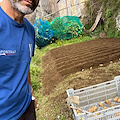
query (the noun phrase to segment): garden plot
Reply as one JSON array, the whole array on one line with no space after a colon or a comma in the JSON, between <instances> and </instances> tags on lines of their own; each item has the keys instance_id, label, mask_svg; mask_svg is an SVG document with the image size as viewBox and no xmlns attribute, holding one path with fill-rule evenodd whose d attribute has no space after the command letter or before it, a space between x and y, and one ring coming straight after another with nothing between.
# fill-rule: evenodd
<instances>
[{"instance_id":1,"label":"garden plot","mask_svg":"<svg viewBox=\"0 0 120 120\"><path fill-rule=\"evenodd\" d=\"M45 89L45 93L48 94L55 88L57 84L58 84L71 74L75 73L79 71L83 71L86 69L90 69L104 66L114 61L118 61L120 57L120 38L107 38L101 39L97 39L84 42L61 47L54 49L51 50L43 57L42 61L44 70L43 77L43 84Z\"/></svg>"}]
</instances>

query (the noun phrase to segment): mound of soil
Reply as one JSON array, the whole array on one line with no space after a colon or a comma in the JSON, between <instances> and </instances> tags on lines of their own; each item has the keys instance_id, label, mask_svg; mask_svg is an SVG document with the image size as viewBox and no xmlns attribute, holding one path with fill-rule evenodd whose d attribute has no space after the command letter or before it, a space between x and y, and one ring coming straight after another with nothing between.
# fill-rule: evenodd
<instances>
[{"instance_id":1,"label":"mound of soil","mask_svg":"<svg viewBox=\"0 0 120 120\"><path fill-rule=\"evenodd\" d=\"M81 71L85 69L89 69L104 65L104 66L110 63L110 61L118 61L120 57L120 38L100 38L98 39L92 40L80 43L73 44L71 45L65 46L50 50L47 54L43 57L42 62L44 70L43 77L43 83L45 90L45 94L49 94L56 86L58 84L71 74Z\"/></svg>"}]
</instances>

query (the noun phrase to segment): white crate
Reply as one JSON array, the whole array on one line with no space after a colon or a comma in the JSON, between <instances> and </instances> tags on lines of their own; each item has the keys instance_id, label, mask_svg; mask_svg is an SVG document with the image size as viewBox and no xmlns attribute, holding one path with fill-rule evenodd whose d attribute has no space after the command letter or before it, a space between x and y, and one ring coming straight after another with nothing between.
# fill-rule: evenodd
<instances>
[{"instance_id":1,"label":"white crate","mask_svg":"<svg viewBox=\"0 0 120 120\"><path fill-rule=\"evenodd\" d=\"M73 111L73 119L76 120L120 120L120 103L115 102L116 106L112 107L108 107L107 109L103 109L100 107L99 107L98 103L103 102L105 102L106 99L108 99L113 103L115 103L111 100L113 100L113 98L117 96L120 97L120 76L116 76L113 80L99 84L94 85L89 87L87 87L80 89L76 90L72 89L69 89L65 92L67 92L68 97L73 96L79 96L79 106L73 103L70 105L77 107L78 107L84 110L88 110L90 107L94 105L98 107L97 112L93 113L86 114L84 113L77 114L76 110L74 108ZM98 113L99 111L99 115L94 114L97 113Z\"/></svg>"}]
</instances>

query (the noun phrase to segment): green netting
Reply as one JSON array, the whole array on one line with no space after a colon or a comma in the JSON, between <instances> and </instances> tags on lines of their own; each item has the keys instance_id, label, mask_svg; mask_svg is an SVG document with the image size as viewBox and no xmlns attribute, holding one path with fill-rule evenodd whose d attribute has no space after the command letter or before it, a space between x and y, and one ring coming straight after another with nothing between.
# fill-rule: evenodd
<instances>
[{"instance_id":1,"label":"green netting","mask_svg":"<svg viewBox=\"0 0 120 120\"><path fill-rule=\"evenodd\" d=\"M50 28L50 23L48 21L44 20L43 21L38 17L36 17L34 25L35 31L35 41L37 46L41 48L42 47L46 46L50 41L53 36L53 32Z\"/></svg>"},{"instance_id":2,"label":"green netting","mask_svg":"<svg viewBox=\"0 0 120 120\"><path fill-rule=\"evenodd\" d=\"M53 20L50 24L50 27L53 31L53 36L54 36L58 39L67 39L72 38L79 35L80 33L81 35L84 29L84 26L80 23L79 18L76 16L65 16L63 17L58 17Z\"/></svg>"}]
</instances>

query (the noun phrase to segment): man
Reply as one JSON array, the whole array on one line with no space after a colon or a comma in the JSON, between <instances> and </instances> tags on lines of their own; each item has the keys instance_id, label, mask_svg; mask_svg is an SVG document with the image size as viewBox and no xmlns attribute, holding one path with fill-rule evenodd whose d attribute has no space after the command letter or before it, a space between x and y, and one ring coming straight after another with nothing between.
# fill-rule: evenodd
<instances>
[{"instance_id":1,"label":"man","mask_svg":"<svg viewBox=\"0 0 120 120\"><path fill-rule=\"evenodd\" d=\"M0 56L0 120L36 120L35 110L36 104L36 99L35 102L31 99L34 98L32 86L30 79L30 71L29 69L31 58L34 54L35 38L35 34L33 26L24 18L24 15L32 13L34 11L38 4L39 0L3 0L0 4Z\"/></svg>"}]
</instances>

